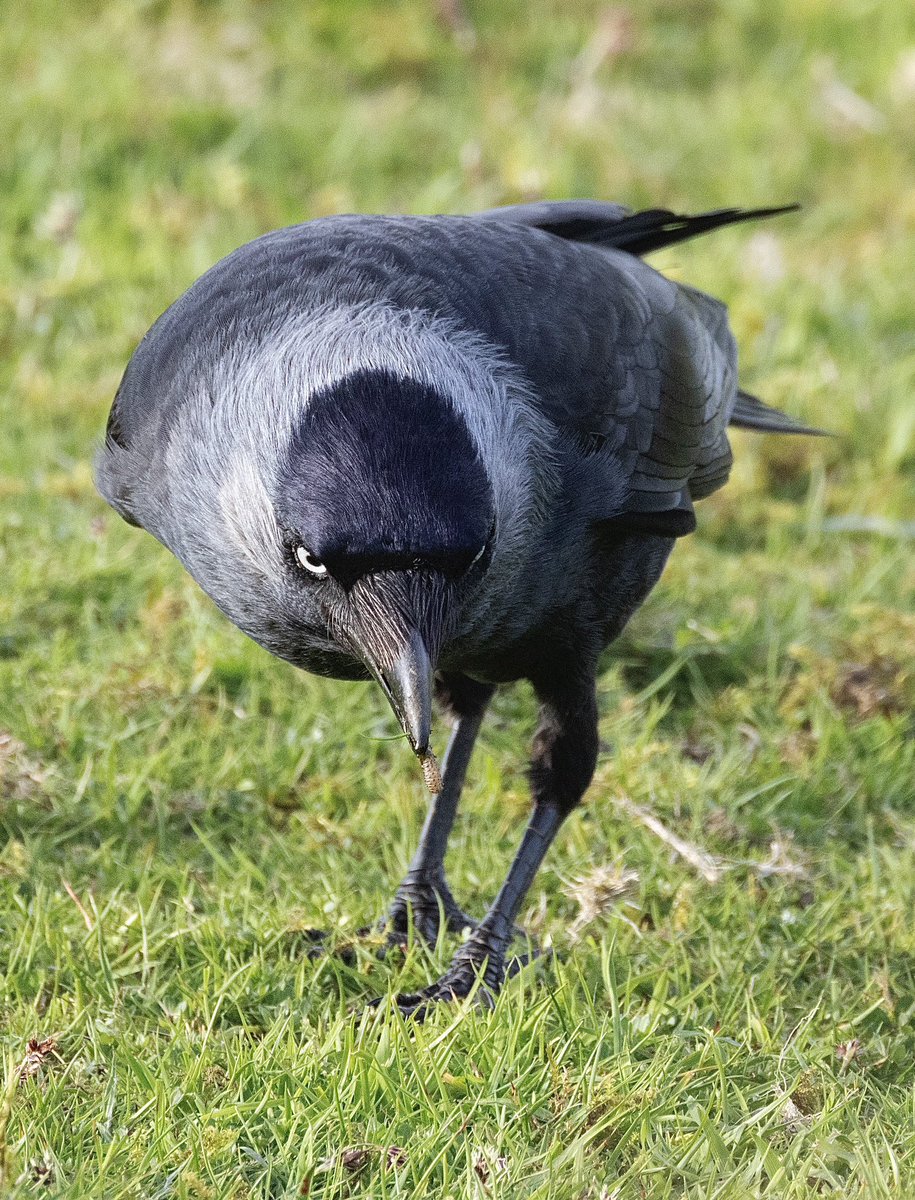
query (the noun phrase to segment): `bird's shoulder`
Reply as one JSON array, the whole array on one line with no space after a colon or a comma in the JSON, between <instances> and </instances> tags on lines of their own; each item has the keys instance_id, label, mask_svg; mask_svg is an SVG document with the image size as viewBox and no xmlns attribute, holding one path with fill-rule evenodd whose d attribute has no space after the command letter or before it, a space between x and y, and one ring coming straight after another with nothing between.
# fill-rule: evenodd
<instances>
[{"instance_id":1,"label":"bird's shoulder","mask_svg":"<svg viewBox=\"0 0 915 1200\"><path fill-rule=\"evenodd\" d=\"M726 480L732 460L726 432L736 396L736 346L730 332L725 304L665 277L635 255L594 241L597 222L623 219L607 207L582 203L570 206L521 208L522 221L495 212L478 221L479 229L448 227L446 237L471 246L480 287L464 299L460 317L505 350L530 382L535 404L549 421L579 443L584 459L603 455L616 471L622 462L629 473L630 505L635 512L676 512L671 528L686 529L692 525L692 501L709 494Z\"/></svg>"}]
</instances>

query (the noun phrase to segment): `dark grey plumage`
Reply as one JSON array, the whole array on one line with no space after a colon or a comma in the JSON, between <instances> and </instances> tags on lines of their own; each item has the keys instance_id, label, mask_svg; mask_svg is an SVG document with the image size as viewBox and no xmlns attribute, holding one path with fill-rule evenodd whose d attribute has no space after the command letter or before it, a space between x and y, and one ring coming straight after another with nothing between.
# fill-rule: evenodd
<instances>
[{"instance_id":1,"label":"dark grey plumage","mask_svg":"<svg viewBox=\"0 0 915 1200\"><path fill-rule=\"evenodd\" d=\"M736 350L722 303L657 274L636 255L757 214L731 210L685 218L660 210L633 215L616 205L571 201L528 205L465 217L334 217L280 230L243 247L210 270L158 320L134 354L115 401L98 467L99 488L116 509L168 545L227 614L266 648L308 670L345 677L374 675L386 691L417 753L428 750L430 680L456 720L441 794L433 803L418 855L389 915L394 934L404 934L411 906L417 930L433 938L442 913L451 928L467 923L445 884L442 859L473 741L495 684L529 678L542 703L531 768L534 816L506 885L441 982L403 1004L419 1010L431 999L467 992L480 970L490 991L500 986L514 917L550 839L591 781L597 749L594 684L598 657L655 584L676 538L694 528L693 503L724 484L731 466L728 423L779 432L811 432L737 389Z\"/></svg>"}]
</instances>

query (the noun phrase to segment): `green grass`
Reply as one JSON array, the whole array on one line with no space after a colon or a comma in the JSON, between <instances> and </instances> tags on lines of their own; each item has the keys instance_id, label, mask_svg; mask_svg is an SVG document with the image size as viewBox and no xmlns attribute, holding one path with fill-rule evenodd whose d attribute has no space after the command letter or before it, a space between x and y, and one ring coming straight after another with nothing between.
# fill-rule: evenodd
<instances>
[{"instance_id":1,"label":"green grass","mask_svg":"<svg viewBox=\"0 0 915 1200\"><path fill-rule=\"evenodd\" d=\"M589 0L467 0L477 42L451 34L431 2L31 3L4 7L0 68L0 731L0 1176L0 1195L80 1198L378 1197L701 1198L915 1196L915 558L909 525L915 506L915 239L915 14L904 4L840 1L649 0L626 11ZM150 321L217 257L268 228L336 210L462 211L534 195L595 196L682 209L802 200L804 212L762 228L728 231L658 257L657 264L729 301L749 388L840 435L827 444L735 437L738 461L729 488L701 506L699 532L679 545L662 583L608 661L602 683L604 757L586 809L568 823L532 893L527 923L560 957L506 987L492 1014L441 1009L420 1029L363 1001L431 978L454 948L412 952L406 962L309 960L303 929L324 924L346 936L381 911L414 846L423 814L422 784L378 690L305 678L244 642L152 538L117 521L92 491L90 460L123 365ZM528 690L501 695L481 737L450 862L457 895L479 913L495 892L526 816L523 759L535 712ZM570 937L577 884L608 866L639 874L629 896ZM729 868L711 884L616 803L623 794ZM888 535L835 531L831 518L886 517ZM24 1065L29 1040L54 1037L51 1048Z\"/></svg>"}]
</instances>

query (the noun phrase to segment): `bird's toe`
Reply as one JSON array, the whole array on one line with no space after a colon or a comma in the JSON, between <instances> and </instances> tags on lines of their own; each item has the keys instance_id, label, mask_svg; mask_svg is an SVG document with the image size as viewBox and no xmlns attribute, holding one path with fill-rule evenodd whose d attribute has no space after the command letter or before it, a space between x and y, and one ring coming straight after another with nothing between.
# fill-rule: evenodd
<instances>
[{"instance_id":1,"label":"bird's toe","mask_svg":"<svg viewBox=\"0 0 915 1200\"><path fill-rule=\"evenodd\" d=\"M447 971L437 980L419 991L399 994L394 997L394 1002L403 1016L422 1021L433 1006L443 1002L453 1003L471 999L480 1007L492 1010L497 995L507 975L506 965L500 955L492 954L482 958L476 953L472 942L468 942L458 952ZM375 1007L384 1001L373 1001Z\"/></svg>"},{"instance_id":2,"label":"bird's toe","mask_svg":"<svg viewBox=\"0 0 915 1200\"><path fill-rule=\"evenodd\" d=\"M435 1006L442 1002L453 1003L471 999L477 1006L490 1010L494 1007L496 991L475 977L469 982L464 978L457 978L447 975L420 991L409 993L399 993L393 997L393 1002L403 1018L421 1022L427 1017ZM371 1002L371 1007L378 1007L386 1002L386 998L379 998Z\"/></svg>"},{"instance_id":3,"label":"bird's toe","mask_svg":"<svg viewBox=\"0 0 915 1200\"><path fill-rule=\"evenodd\" d=\"M337 931L309 928L302 930L299 935L304 943L304 956L310 960L317 960L330 955L350 967L356 964L358 948L363 948L370 952L374 941L377 956L383 958L388 951L398 945L406 950L406 940L402 938L397 940L391 939L387 941L383 938L376 926L359 927L354 934L345 935Z\"/></svg>"}]
</instances>

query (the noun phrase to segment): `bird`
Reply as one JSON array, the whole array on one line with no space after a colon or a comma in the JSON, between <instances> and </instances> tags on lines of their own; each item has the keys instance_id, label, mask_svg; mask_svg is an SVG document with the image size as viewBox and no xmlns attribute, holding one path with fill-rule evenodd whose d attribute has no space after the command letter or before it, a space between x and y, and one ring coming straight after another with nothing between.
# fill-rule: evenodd
<instances>
[{"instance_id":1,"label":"bird","mask_svg":"<svg viewBox=\"0 0 915 1200\"><path fill-rule=\"evenodd\" d=\"M232 622L272 654L320 676L377 681L425 772L431 794L418 848L382 922L390 938L464 935L447 970L425 988L393 998L403 1014L422 1018L440 1000L493 999L520 960L510 955L520 909L553 839L591 784L598 755L597 677L601 656L653 589L676 542L696 529L695 504L725 484L732 462L729 426L780 434L817 433L738 387L736 346L724 303L656 271L643 256L726 225L790 212L798 206L719 210L686 216L593 200L541 201L457 216L343 215L318 218L259 236L210 268L155 322L130 359L111 409L96 466L97 487L118 514L163 542ZM503 884L482 920L474 920L458 906L445 875L445 854L475 741L496 689L520 680L530 681L540 710L528 766L531 814ZM432 750L433 700L452 722L441 774Z\"/></svg>"}]
</instances>

